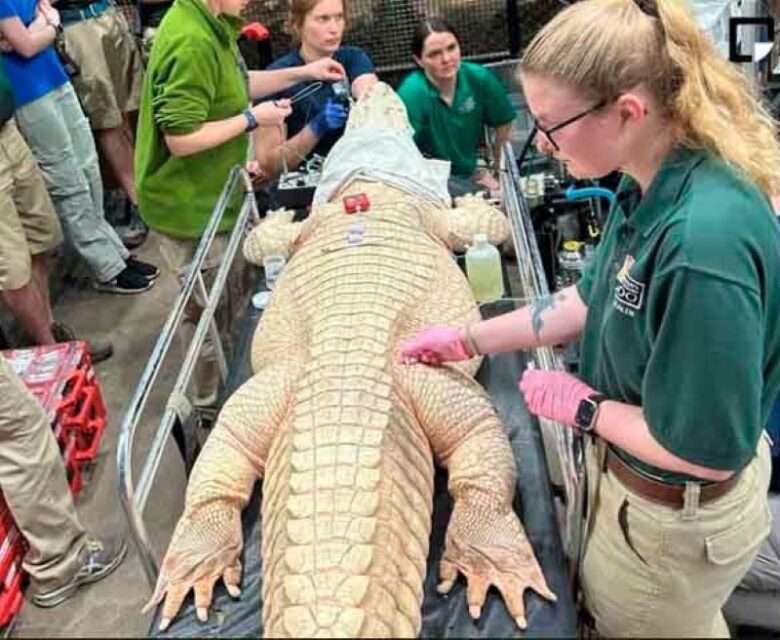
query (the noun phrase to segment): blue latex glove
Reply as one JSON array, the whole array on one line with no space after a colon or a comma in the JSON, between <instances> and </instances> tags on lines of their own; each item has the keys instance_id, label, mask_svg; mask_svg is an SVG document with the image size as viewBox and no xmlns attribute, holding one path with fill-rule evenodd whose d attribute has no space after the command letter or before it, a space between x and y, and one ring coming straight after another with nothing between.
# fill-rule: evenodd
<instances>
[{"instance_id":1,"label":"blue latex glove","mask_svg":"<svg viewBox=\"0 0 780 640\"><path fill-rule=\"evenodd\" d=\"M328 99L323 107L311 121L310 125L315 135L319 138L323 136L330 131L337 130L343 128L347 118L347 112L345 108L341 103L337 102L332 99Z\"/></svg>"}]
</instances>

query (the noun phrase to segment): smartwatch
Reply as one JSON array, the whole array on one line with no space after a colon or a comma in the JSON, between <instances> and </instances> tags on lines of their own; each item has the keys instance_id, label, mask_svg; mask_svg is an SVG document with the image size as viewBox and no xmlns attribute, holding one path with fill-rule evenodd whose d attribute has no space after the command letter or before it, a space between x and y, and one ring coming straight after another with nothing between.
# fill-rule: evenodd
<instances>
[{"instance_id":1,"label":"smartwatch","mask_svg":"<svg viewBox=\"0 0 780 640\"><path fill-rule=\"evenodd\" d=\"M245 129L246 132L250 132L257 128L259 124L253 113L250 109L246 109L243 114L247 122Z\"/></svg>"},{"instance_id":2,"label":"smartwatch","mask_svg":"<svg viewBox=\"0 0 780 640\"><path fill-rule=\"evenodd\" d=\"M601 394L593 394L580 401L575 418L576 425L582 432L589 433L594 430L599 407L602 402L608 398Z\"/></svg>"}]
</instances>

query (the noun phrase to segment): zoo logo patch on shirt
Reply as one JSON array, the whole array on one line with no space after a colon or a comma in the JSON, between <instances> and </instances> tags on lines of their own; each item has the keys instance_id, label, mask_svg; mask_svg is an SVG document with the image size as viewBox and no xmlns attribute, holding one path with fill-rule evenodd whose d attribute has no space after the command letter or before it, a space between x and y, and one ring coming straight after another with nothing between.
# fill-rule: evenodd
<instances>
[{"instance_id":1,"label":"zoo logo patch on shirt","mask_svg":"<svg viewBox=\"0 0 780 640\"><path fill-rule=\"evenodd\" d=\"M617 275L617 279L618 283L615 289L614 307L620 312L633 317L636 311L640 310L644 301L645 283L640 282L631 277L629 271L635 262L633 256L627 255L622 266Z\"/></svg>"},{"instance_id":2,"label":"zoo logo patch on shirt","mask_svg":"<svg viewBox=\"0 0 780 640\"><path fill-rule=\"evenodd\" d=\"M459 114L466 114L472 112L476 106L476 102L473 96L468 96L470 97L466 98L460 106L458 110Z\"/></svg>"}]
</instances>

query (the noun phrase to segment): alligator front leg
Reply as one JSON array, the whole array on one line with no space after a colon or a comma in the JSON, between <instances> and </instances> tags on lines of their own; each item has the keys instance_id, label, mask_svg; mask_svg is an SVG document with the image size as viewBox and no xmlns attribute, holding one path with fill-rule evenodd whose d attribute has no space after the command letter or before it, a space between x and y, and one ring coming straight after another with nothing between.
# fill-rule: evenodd
<instances>
[{"instance_id":1,"label":"alligator front leg","mask_svg":"<svg viewBox=\"0 0 780 640\"><path fill-rule=\"evenodd\" d=\"M490 244L499 245L509 237L510 226L505 214L491 204L481 196L469 195L455 199L455 208L447 212L448 226L448 233L445 241L449 248L455 251L465 251L473 242L474 236L478 234L485 234Z\"/></svg>"},{"instance_id":2,"label":"alligator front leg","mask_svg":"<svg viewBox=\"0 0 780 640\"><path fill-rule=\"evenodd\" d=\"M447 468L449 473L449 489L455 503L447 531L445 551L440 566L440 592L445 593L451 589L460 571L468 581L467 595L470 613L475 618L479 618L488 588L493 585L499 589L511 614L520 628L526 627L523 593L529 586L546 599L555 600L555 595L549 589L519 520L512 507L516 477L514 460L506 433L487 396L475 381L459 370L448 367L437 368L415 365L409 367L405 387L409 392L416 413L430 442L438 462Z\"/></svg>"},{"instance_id":3,"label":"alligator front leg","mask_svg":"<svg viewBox=\"0 0 780 640\"><path fill-rule=\"evenodd\" d=\"M289 258L306 227L306 222L293 222L294 212L286 209L267 212L265 219L249 233L244 241L243 248L244 257L251 263L262 266L263 258L272 255L282 255L286 258Z\"/></svg>"},{"instance_id":4,"label":"alligator front leg","mask_svg":"<svg viewBox=\"0 0 780 640\"><path fill-rule=\"evenodd\" d=\"M194 590L198 618L206 620L215 581L222 578L230 594L237 597L241 577L240 554L242 547L241 512L248 502L256 480L263 476L267 456L276 432L287 416L292 384L297 367L288 363L265 368L236 391L226 403L194 467L188 486L185 507L165 556L154 593L145 610L164 600L160 629L164 630L179 610L190 589Z\"/></svg>"}]
</instances>

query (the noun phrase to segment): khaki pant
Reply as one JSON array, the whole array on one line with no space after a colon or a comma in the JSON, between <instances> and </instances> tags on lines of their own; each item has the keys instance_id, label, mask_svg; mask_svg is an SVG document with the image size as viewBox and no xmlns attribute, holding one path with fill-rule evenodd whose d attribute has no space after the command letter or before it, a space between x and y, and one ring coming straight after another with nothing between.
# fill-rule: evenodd
<instances>
[{"instance_id":1,"label":"khaki pant","mask_svg":"<svg viewBox=\"0 0 780 640\"><path fill-rule=\"evenodd\" d=\"M243 311L249 289L249 271L239 248L215 314L217 328L228 356L234 325ZM214 406L218 398L220 380L215 348L208 332L193 375L194 405L204 407ZM165 264L177 277L182 285L186 280L199 240L179 239L158 233L160 252ZM201 271L208 292L215 279L227 247L229 235L223 234L216 236L204 261ZM191 299L191 303L186 307L179 331L183 352L187 349L192 339L205 302L197 293L197 288L196 293Z\"/></svg>"},{"instance_id":2,"label":"khaki pant","mask_svg":"<svg viewBox=\"0 0 780 640\"><path fill-rule=\"evenodd\" d=\"M589 446L588 463L591 515L581 574L585 603L601 636L614 637L728 637L728 630L720 609L747 571L771 527L767 499L770 465L769 446L762 437L755 459L743 470L738 483L723 497L703 505L698 505L698 495L692 484L686 491L685 508L678 510L650 501L626 488L609 472L600 473L598 447Z\"/></svg>"},{"instance_id":3,"label":"khaki pant","mask_svg":"<svg viewBox=\"0 0 780 640\"><path fill-rule=\"evenodd\" d=\"M112 6L100 15L64 25L65 50L79 67L80 73L71 79L92 128L97 130L118 128L122 123L124 114L139 109L143 70L141 52L124 17L118 8Z\"/></svg>"},{"instance_id":4,"label":"khaki pant","mask_svg":"<svg viewBox=\"0 0 780 640\"><path fill-rule=\"evenodd\" d=\"M75 574L80 565L80 554L86 542L86 534L77 516L67 482L66 473L52 429L39 403L0 354L0 486L18 527L30 545L22 566L31 576L33 590L44 591L61 586Z\"/></svg>"},{"instance_id":5,"label":"khaki pant","mask_svg":"<svg viewBox=\"0 0 780 640\"><path fill-rule=\"evenodd\" d=\"M28 284L31 276L31 256L47 253L57 247L62 242L62 231L41 174L30 150L21 136L13 119L0 126L0 290L17 290Z\"/></svg>"}]
</instances>

